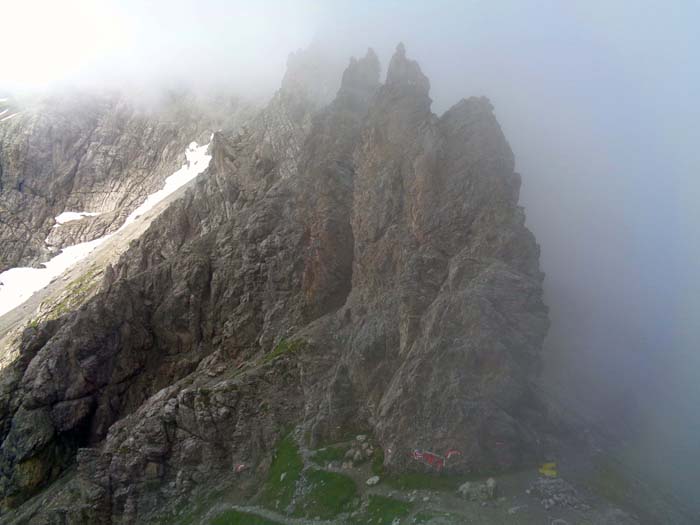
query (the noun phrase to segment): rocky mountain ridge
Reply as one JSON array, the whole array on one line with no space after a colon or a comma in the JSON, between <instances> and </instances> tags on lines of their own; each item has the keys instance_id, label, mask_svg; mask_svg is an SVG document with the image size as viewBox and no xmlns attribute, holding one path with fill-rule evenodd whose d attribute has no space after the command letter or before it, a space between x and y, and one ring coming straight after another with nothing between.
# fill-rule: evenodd
<instances>
[{"instance_id":1,"label":"rocky mountain ridge","mask_svg":"<svg viewBox=\"0 0 700 525\"><path fill-rule=\"evenodd\" d=\"M5 516L34 523L135 523L155 520L161 511L186 504L194 491L220 483L230 485L240 498L253 496L274 465L277 444L293 428L296 441L312 450L359 433L371 434L382 472L435 474L436 463L416 460L418 450L445 454L439 469L450 475L509 472L544 460L557 452L557 430L533 387L549 319L543 299L538 247L518 203L520 176L514 172L514 157L486 98L463 99L441 116L432 114L428 80L399 44L381 84L379 60L372 50L347 66L335 99L327 105L312 89L315 73L299 54L290 63L284 83L270 103L239 131L214 133L209 168L180 199L172 203L114 264L105 269L99 291L76 310L26 329L17 345L17 358L0 372L0 490Z\"/></svg>"},{"instance_id":2,"label":"rocky mountain ridge","mask_svg":"<svg viewBox=\"0 0 700 525\"><path fill-rule=\"evenodd\" d=\"M218 101L225 105L219 116L209 107L185 93L171 93L152 107L142 107L120 94L99 94L69 91L47 97L5 102L12 107L12 119L0 121L0 272L12 267L38 265L63 247L95 239L116 230L124 220L147 196L162 186L164 179L183 163L185 147L193 140L205 144L211 129L236 128L253 109L235 101ZM64 212L88 212L94 215L59 224L54 218Z\"/></svg>"}]
</instances>

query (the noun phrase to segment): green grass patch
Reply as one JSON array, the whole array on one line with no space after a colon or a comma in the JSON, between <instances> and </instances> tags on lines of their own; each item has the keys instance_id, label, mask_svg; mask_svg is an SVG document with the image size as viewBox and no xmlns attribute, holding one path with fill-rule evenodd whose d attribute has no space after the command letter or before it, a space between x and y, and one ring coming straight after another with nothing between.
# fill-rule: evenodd
<instances>
[{"instance_id":1,"label":"green grass patch","mask_svg":"<svg viewBox=\"0 0 700 525\"><path fill-rule=\"evenodd\" d=\"M95 292L99 283L98 278L102 275L102 270L98 268L93 268L74 280L67 285L63 294L56 300L52 303L41 303L41 309L46 311L36 321L42 321L55 319L67 313L76 309L91 297Z\"/></svg>"},{"instance_id":2,"label":"green grass patch","mask_svg":"<svg viewBox=\"0 0 700 525\"><path fill-rule=\"evenodd\" d=\"M211 520L211 525L283 525L278 522L253 514L234 510L229 510L220 514Z\"/></svg>"},{"instance_id":3,"label":"green grass patch","mask_svg":"<svg viewBox=\"0 0 700 525\"><path fill-rule=\"evenodd\" d=\"M299 453L298 448L291 434L281 440L276 449L270 469L262 492L261 503L268 508L284 511L292 502L297 482L300 478L303 467L303 461Z\"/></svg>"},{"instance_id":4,"label":"green grass patch","mask_svg":"<svg viewBox=\"0 0 700 525\"><path fill-rule=\"evenodd\" d=\"M338 446L330 446L316 450L311 457L311 461L321 466L324 466L330 462L337 461L342 461L349 447L348 445L342 445Z\"/></svg>"},{"instance_id":5,"label":"green grass patch","mask_svg":"<svg viewBox=\"0 0 700 525\"><path fill-rule=\"evenodd\" d=\"M384 463L384 454L383 450L380 446L376 446L373 452L372 458L371 469L372 473L379 476L383 476L385 472Z\"/></svg>"},{"instance_id":6,"label":"green grass patch","mask_svg":"<svg viewBox=\"0 0 700 525\"><path fill-rule=\"evenodd\" d=\"M261 364L266 364L271 362L282 356L300 351L305 346L305 342L301 340L292 340L282 339L270 352L263 357Z\"/></svg>"},{"instance_id":7,"label":"green grass patch","mask_svg":"<svg viewBox=\"0 0 700 525\"><path fill-rule=\"evenodd\" d=\"M373 495L370 496L368 506L362 514L351 519L350 523L353 525L364 525L370 523L374 525L392 525L395 519L399 517L400 523L407 523L406 517L411 513L412 504L383 496Z\"/></svg>"},{"instance_id":8,"label":"green grass patch","mask_svg":"<svg viewBox=\"0 0 700 525\"><path fill-rule=\"evenodd\" d=\"M307 484L308 490L295 510L295 515L311 518L319 517L323 519L330 519L343 512L352 510L353 504L357 494L357 488L354 481L347 476L337 473L313 469L305 473L304 477Z\"/></svg>"},{"instance_id":9,"label":"green grass patch","mask_svg":"<svg viewBox=\"0 0 700 525\"><path fill-rule=\"evenodd\" d=\"M384 479L385 483L394 488L401 490L431 490L454 491L467 479L463 476L434 475L418 473L403 473L405 474L392 475Z\"/></svg>"}]
</instances>

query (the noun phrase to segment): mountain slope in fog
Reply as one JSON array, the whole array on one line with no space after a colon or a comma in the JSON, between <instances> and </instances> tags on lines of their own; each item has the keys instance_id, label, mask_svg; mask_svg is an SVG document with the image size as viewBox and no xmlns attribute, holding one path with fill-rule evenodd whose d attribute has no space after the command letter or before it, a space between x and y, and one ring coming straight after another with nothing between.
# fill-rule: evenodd
<instances>
[{"instance_id":1,"label":"mountain slope in fog","mask_svg":"<svg viewBox=\"0 0 700 525\"><path fill-rule=\"evenodd\" d=\"M381 84L375 52L348 64L335 98L327 104L312 54L295 54L280 89L265 108L238 132L214 132L209 151L211 163L186 194L171 204L114 264L106 267L98 290L77 309L28 327L8 350L15 357L0 373L0 490L7 519L78 523L172 522L193 504L193 495L227 487L236 503L257 504L278 516L324 517L327 523L357 523L375 493L367 492L364 506L350 497L341 509L318 511L306 497L319 477L353 485L365 460L383 476L414 475L438 484L438 473L460 478L528 471L510 486L520 499L539 462L565 456L564 431L532 387L540 368L540 350L550 322L543 299L538 247L518 203L521 179L514 171L514 157L486 98L464 98L441 116L432 114L428 80L399 44ZM553 514L570 519L607 520L612 507L595 499L589 503L561 479L552 497L567 494ZM345 462L318 469L306 463L326 445L351 443L358 449ZM533 510L515 509L522 521L540 522L556 504L533 498ZM482 522L496 521L510 510L487 502ZM273 492L289 475L292 494ZM290 466L278 467L284 445L290 450ZM619 522L634 523L634 519L612 508ZM483 507L461 501L472 516ZM536 481L535 494L552 485ZM474 492L468 485L461 492L469 499Z\"/></svg>"}]
</instances>

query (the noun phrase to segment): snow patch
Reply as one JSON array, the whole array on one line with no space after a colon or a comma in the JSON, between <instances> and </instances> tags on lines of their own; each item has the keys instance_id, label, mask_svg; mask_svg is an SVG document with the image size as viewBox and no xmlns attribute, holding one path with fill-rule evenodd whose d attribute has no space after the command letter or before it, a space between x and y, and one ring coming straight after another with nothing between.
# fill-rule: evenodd
<instances>
[{"instance_id":1,"label":"snow patch","mask_svg":"<svg viewBox=\"0 0 700 525\"><path fill-rule=\"evenodd\" d=\"M42 268L17 267L0 273L0 315L3 315L26 301L37 291L43 288L69 268L86 257L114 234L109 234L100 238L65 248L57 255L44 264ZM186 150L186 162L181 168L166 179L164 188L148 196L144 203L132 212L117 232L123 229L169 195L204 171L208 167L211 157L207 152L209 144L199 146L193 141ZM65 212L55 218L59 224L79 219L88 215L97 215L86 212Z\"/></svg>"},{"instance_id":2,"label":"snow patch","mask_svg":"<svg viewBox=\"0 0 700 525\"><path fill-rule=\"evenodd\" d=\"M64 212L55 217L56 224L54 227L65 223L79 220L85 217L94 216L100 215L99 213L87 212Z\"/></svg>"},{"instance_id":3,"label":"snow patch","mask_svg":"<svg viewBox=\"0 0 700 525\"><path fill-rule=\"evenodd\" d=\"M7 109L5 109L0 112L0 116L4 115L5 114L10 110Z\"/></svg>"},{"instance_id":4,"label":"snow patch","mask_svg":"<svg viewBox=\"0 0 700 525\"><path fill-rule=\"evenodd\" d=\"M36 291L44 287L75 263L83 259L110 236L106 236L95 240L64 248L62 252L44 264L44 268L29 268L25 267L13 268L0 274L0 316L23 303Z\"/></svg>"},{"instance_id":5,"label":"snow patch","mask_svg":"<svg viewBox=\"0 0 700 525\"><path fill-rule=\"evenodd\" d=\"M128 216L124 224L127 225L151 209L157 204L169 195L204 171L208 166L212 156L207 155L208 144L199 147L196 142L191 142L186 151L186 157L187 161L182 168L174 173L165 180L165 186L160 190L148 196L146 200Z\"/></svg>"}]
</instances>

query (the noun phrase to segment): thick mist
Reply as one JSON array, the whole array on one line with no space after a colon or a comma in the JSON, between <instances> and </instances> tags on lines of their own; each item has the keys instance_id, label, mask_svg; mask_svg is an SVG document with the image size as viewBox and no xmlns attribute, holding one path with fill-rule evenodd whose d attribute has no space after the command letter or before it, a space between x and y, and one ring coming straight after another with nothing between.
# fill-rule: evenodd
<instances>
[{"instance_id":1,"label":"thick mist","mask_svg":"<svg viewBox=\"0 0 700 525\"><path fill-rule=\"evenodd\" d=\"M542 388L562 397L572 414L590 420L626 443L616 452L645 476L654 476L687 502L692 502L700 453L700 386L700 337L696 312L700 311L700 250L698 242L700 183L697 178L700 165L698 116L700 108L696 95L700 87L700 35L694 28L700 14L700 6L680 2L664 5L642 2L515 2L500 2L383 4L382 10L369 1L337 16L343 30L326 25L327 33L347 44L366 34L385 60L397 40L403 40L431 80L435 111L440 113L464 96L488 95L516 157L516 168L523 176L521 202L542 249L541 264L546 274L545 291L553 324L546 345Z\"/></svg>"},{"instance_id":2,"label":"thick mist","mask_svg":"<svg viewBox=\"0 0 700 525\"><path fill-rule=\"evenodd\" d=\"M309 1L268 0L264 2L248 2L237 0L156 0L145 2L138 0L25 0L21 2L2 0L0 4L2 65L0 73L0 90L26 93L61 88L117 88L150 97L157 96L158 90L187 88L202 91L224 88L241 96L256 97L277 89L289 53L310 43L318 18L319 6Z\"/></svg>"},{"instance_id":3,"label":"thick mist","mask_svg":"<svg viewBox=\"0 0 700 525\"><path fill-rule=\"evenodd\" d=\"M620 451L644 473L655 476L686 497L698 475L692 468L700 459L700 369L698 312L700 308L699 180L700 60L699 6L694 3L508 1L496 2L328 2L124 1L92 2L73 0L65 2L3 2L0 41L4 64L0 74L0 91L29 92L61 87L128 87L142 93L175 86L203 90L222 90L249 97L269 96L281 80L287 54L316 40L325 52L345 60L374 46L384 65L400 40L431 80L434 112L440 114L464 96L488 95L516 157L516 165L523 178L521 202L541 247L546 293L552 324L546 347L542 387L565 398L568 407L627 440L627 447Z\"/></svg>"}]
</instances>

